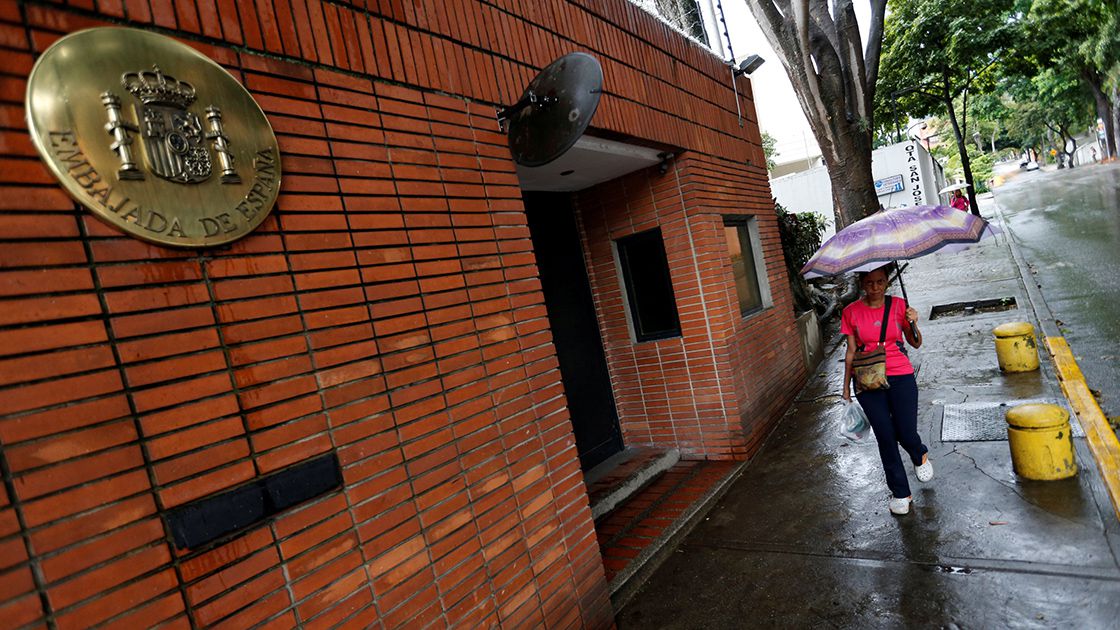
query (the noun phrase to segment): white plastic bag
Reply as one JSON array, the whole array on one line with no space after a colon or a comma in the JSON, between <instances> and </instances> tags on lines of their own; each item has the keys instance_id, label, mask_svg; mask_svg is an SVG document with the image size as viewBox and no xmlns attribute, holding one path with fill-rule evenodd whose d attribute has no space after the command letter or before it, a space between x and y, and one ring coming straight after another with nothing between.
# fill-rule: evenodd
<instances>
[{"instance_id":1,"label":"white plastic bag","mask_svg":"<svg viewBox=\"0 0 1120 630\"><path fill-rule=\"evenodd\" d=\"M839 433L844 437L856 442L859 442L867 439L871 432L869 421L861 405L857 401L853 400L846 404L839 421Z\"/></svg>"}]
</instances>

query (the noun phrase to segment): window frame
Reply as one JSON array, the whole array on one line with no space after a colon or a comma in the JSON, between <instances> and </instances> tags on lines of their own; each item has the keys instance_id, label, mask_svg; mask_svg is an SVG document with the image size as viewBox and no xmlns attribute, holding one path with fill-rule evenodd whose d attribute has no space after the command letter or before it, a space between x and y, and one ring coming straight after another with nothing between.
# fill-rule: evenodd
<instances>
[{"instance_id":1,"label":"window frame","mask_svg":"<svg viewBox=\"0 0 1120 630\"><path fill-rule=\"evenodd\" d=\"M668 255L663 234L660 226L646 230L611 240L619 276L620 287L625 299L623 300L632 339L636 343L640 343L674 338L683 336L679 310L672 281L672 275L668 260ZM638 296L631 271L632 255L629 245L643 239L654 240L654 234L664 260L663 279L669 293L667 297L672 307L672 315L673 327L650 332L644 332L641 304L645 301ZM638 266L648 271L649 264Z\"/></svg>"},{"instance_id":2,"label":"window frame","mask_svg":"<svg viewBox=\"0 0 1120 630\"><path fill-rule=\"evenodd\" d=\"M743 297L740 293L738 284L735 279L735 261L731 257L731 250L727 249L732 284L741 317L745 319L771 308L773 304L773 299L770 288L769 276L764 257L759 229L757 216L751 215L725 215L723 219L724 235L724 247L729 247L727 243L727 228L734 228L742 250L746 244L750 249L751 259L754 265L754 274L758 289L759 301L758 306L743 307ZM745 232L746 238L745 244L743 237Z\"/></svg>"}]
</instances>

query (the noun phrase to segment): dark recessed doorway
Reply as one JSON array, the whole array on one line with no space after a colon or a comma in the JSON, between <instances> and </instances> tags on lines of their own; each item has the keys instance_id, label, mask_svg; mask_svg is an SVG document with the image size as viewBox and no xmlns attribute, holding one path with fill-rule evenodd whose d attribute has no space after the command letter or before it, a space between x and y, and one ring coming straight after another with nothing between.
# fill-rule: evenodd
<instances>
[{"instance_id":1,"label":"dark recessed doorway","mask_svg":"<svg viewBox=\"0 0 1120 630\"><path fill-rule=\"evenodd\" d=\"M526 210L549 320L582 468L588 470L623 448L619 423L583 256L579 235L569 193L524 192Z\"/></svg>"}]
</instances>

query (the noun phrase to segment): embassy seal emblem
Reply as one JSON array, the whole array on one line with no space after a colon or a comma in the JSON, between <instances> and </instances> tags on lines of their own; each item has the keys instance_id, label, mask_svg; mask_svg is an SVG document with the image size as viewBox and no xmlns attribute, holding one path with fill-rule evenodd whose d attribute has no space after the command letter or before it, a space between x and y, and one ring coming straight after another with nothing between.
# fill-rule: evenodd
<instances>
[{"instance_id":1,"label":"embassy seal emblem","mask_svg":"<svg viewBox=\"0 0 1120 630\"><path fill-rule=\"evenodd\" d=\"M140 239L168 246L202 248L233 242L251 232L269 215L278 195L281 176L279 147L267 118L248 92L223 68L198 52L170 38L145 31L123 28L97 28L69 34L48 48L37 61L29 77L26 102L28 122L36 148L53 173L72 196L106 222Z\"/></svg>"}]
</instances>

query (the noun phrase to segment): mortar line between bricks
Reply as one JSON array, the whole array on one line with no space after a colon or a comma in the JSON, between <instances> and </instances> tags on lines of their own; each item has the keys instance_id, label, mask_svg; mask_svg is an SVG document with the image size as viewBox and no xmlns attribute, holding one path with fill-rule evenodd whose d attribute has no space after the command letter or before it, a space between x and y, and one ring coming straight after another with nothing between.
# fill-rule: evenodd
<instances>
[{"instance_id":1,"label":"mortar line between bricks","mask_svg":"<svg viewBox=\"0 0 1120 630\"><path fill-rule=\"evenodd\" d=\"M680 550L740 551L750 553L799 556L835 560L852 563L886 567L902 564L907 564L923 568L967 575L957 569L1098 580L1112 582L1120 582L1120 570L1109 568L1079 570L1077 566L1035 562L1023 560L947 557L934 557L919 559L909 559L890 554L879 554L847 550L838 550L831 553L794 548L784 543L751 543L728 540L709 539L704 542L688 542L681 545Z\"/></svg>"},{"instance_id":2,"label":"mortar line between bricks","mask_svg":"<svg viewBox=\"0 0 1120 630\"><path fill-rule=\"evenodd\" d=\"M181 556L175 552L176 546L163 517L167 511L160 492L160 488L134 396L134 391L129 382L125 365L112 323L111 313L104 289L101 282L90 236L85 223L86 215L81 204L75 202L75 219L93 286L102 314L101 319L128 408L149 485L151 496L156 509L156 516L163 530L163 543L167 546L170 564L176 575L176 590L179 594L187 619L192 629L198 627L189 611L189 602L181 568ZM158 573L167 565L162 565L127 582L134 583ZM119 613L114 617L130 614L144 604L154 601L154 598ZM124 556L122 554L105 561L110 561ZM195 258L201 265L201 256Z\"/></svg>"},{"instance_id":3,"label":"mortar line between bricks","mask_svg":"<svg viewBox=\"0 0 1120 630\"><path fill-rule=\"evenodd\" d=\"M8 499L20 529L20 535L27 558L27 564L39 602L41 615L50 630L55 630L58 626L53 616L39 559L34 552L34 548L23 512L22 503L16 495L13 476L4 450L0 447L0 473ZM33 36L27 17L25 0L19 0L18 6L26 43L28 49L32 48ZM72 209L77 211L77 204L73 204ZM75 221L80 223L80 219L75 214Z\"/></svg>"},{"instance_id":4,"label":"mortar line between bricks","mask_svg":"<svg viewBox=\"0 0 1120 630\"><path fill-rule=\"evenodd\" d=\"M294 299L302 330L302 336L307 348L308 356L316 386L316 393L327 421L326 434L333 453L338 456L339 449L334 433L335 427L324 391L319 381L319 367L311 336L296 279L296 274L291 262L291 253L281 221L281 212L276 212L276 219L279 236L284 247L283 255L288 275L291 279ZM356 533L358 529L354 509L348 488L343 475L343 483L339 491L342 497L350 523L349 531L354 532L357 545L355 549L361 559L361 569L366 581L365 587L369 591L371 598L370 605L378 617L382 617L377 594L374 590L368 564ZM342 214L350 237L349 250L354 256L355 270L361 269L357 257L357 248L353 239L354 230L343 199ZM288 573L288 561L284 560L282 564L292 602L292 609L298 623L301 619L291 579ZM334 157L332 138L326 133L327 155L331 162L331 170L337 185L339 175ZM364 299L371 340L376 344L372 314L369 310L369 301L366 297L364 285L359 285ZM320 82L316 79L311 82L314 87L316 100L320 105L320 114L323 101L320 91ZM353 618L367 607L363 607L349 614L346 619ZM379 376L384 379L384 370L379 358ZM339 472L342 477L343 462L339 461ZM327 612L334 607L320 611L319 616ZM344 531L330 539L346 535ZM332 562L336 562L345 554L341 554ZM319 592L317 591L304 599L309 599ZM357 589L347 597L350 597L361 590ZM274 523L270 527L275 535ZM374 104L380 109L374 96ZM325 545L328 541L322 541L319 545Z\"/></svg>"},{"instance_id":5,"label":"mortar line between bricks","mask_svg":"<svg viewBox=\"0 0 1120 630\"><path fill-rule=\"evenodd\" d=\"M401 201L410 198L401 194L399 185L401 180L394 176L395 170L394 165L403 163L394 160L393 151L394 145L390 145L386 134L379 146L383 145L386 151L385 162L389 169L393 192L393 197L398 200L399 213L401 217L402 229L405 233L407 246L409 251L408 264L411 268L416 285L417 295L420 301L420 309L419 314L423 316L424 326L418 329L426 331L428 339L427 345L432 348L432 363L436 368L436 375L424 380L442 380L443 376L439 372L439 361L436 355L435 348L438 344L432 337L431 332L433 328L429 315L431 310L424 300L425 294L415 254L416 248L432 243L414 242L414 229L408 223L409 211ZM427 535L426 528L423 524L416 486L417 479L410 474L401 485L407 485L409 493L408 501L412 502L415 510L415 518L423 536ZM431 118L427 122L428 135L417 134L432 140L432 152L435 157L435 167L439 181L439 191L444 199L448 199L443 173L439 160L439 151L435 148L434 135L431 129ZM408 385L401 385L396 388L390 386L389 379L385 378L385 394L389 401L387 412L392 420L392 430L400 434L396 411L399 406L393 402L392 390L402 389ZM423 401L436 400L441 401L441 410L448 410L447 390L441 387L438 393L432 394L410 404L415 404ZM436 598L440 603L441 612L439 617L447 621L445 594L438 584L435 588ZM401 454L401 466L407 469L409 463L409 459L404 450L404 440L398 437L396 448ZM463 289L468 295L467 305L471 305L471 319L475 321L473 308L469 296L469 288L466 278L466 273L462 270L460 265L460 274L463 279ZM434 568L437 563L432 554L432 545L426 544L423 551L434 574ZM367 297L367 313L370 319L371 330L375 343L377 339L376 329L373 322L375 318L369 308L369 301ZM388 612L400 610L404 607L412 605L412 601L418 594L414 594ZM463 260L461 253L459 240L453 236L450 242L454 244L457 260ZM449 202L446 211L449 224L448 228L454 231L453 218L453 213ZM477 516L474 511L474 505L473 497L470 503L470 511L473 522L477 522ZM375 96L376 111L380 117L382 112L380 98ZM453 439L457 462L461 457L457 439ZM483 345L476 329L473 334L478 342L480 351ZM404 423L407 424L421 422L425 416L421 416ZM425 98L420 100L426 101L418 105L424 108L426 113L430 110ZM489 561L483 557L488 576L490 572ZM434 486L418 494L434 491L439 486ZM492 408L494 404L492 395L487 393ZM375 605L380 603L376 592L374 594ZM369 12L363 12L367 19L373 18ZM378 356L382 356L380 343L378 345ZM485 365L485 360L480 356L481 365ZM460 476L465 473L460 465ZM500 607L494 601L495 611ZM382 118L382 128L387 129ZM444 214L434 211L429 214ZM379 617L382 613L378 604ZM419 435L414 440L423 439ZM493 602L493 592L489 596ZM468 114L468 126L471 118ZM416 89L413 85L408 89ZM410 368L401 368L402 371ZM355 244L355 256L357 249ZM408 349L402 352L412 351ZM491 377L487 373L486 378ZM454 427L453 423L448 426Z\"/></svg>"},{"instance_id":6,"label":"mortar line between bricks","mask_svg":"<svg viewBox=\"0 0 1120 630\"><path fill-rule=\"evenodd\" d=\"M0 475L3 479L3 483L9 499L9 503L15 515L20 528L20 537L23 542L25 551L28 557L27 562L28 569L32 576L34 587L41 606L42 618L46 620L47 626L53 630L57 627L48 597L44 578L40 566L40 560L35 554L28 527L23 513L22 502L17 499L12 473L6 457L4 451L0 448Z\"/></svg>"}]
</instances>

